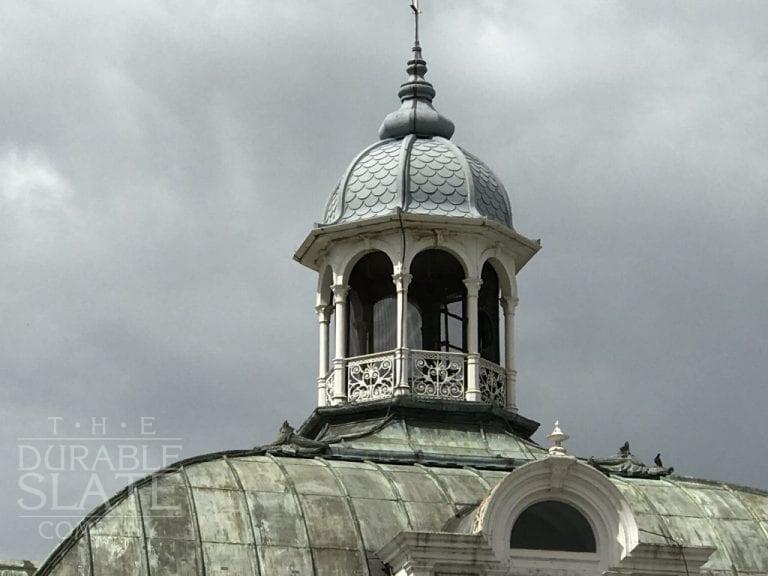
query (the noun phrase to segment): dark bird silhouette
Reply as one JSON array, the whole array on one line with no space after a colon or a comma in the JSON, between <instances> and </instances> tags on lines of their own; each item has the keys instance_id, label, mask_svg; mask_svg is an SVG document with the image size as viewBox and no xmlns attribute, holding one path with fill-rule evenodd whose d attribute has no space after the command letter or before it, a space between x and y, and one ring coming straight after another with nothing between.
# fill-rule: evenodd
<instances>
[{"instance_id":1,"label":"dark bird silhouette","mask_svg":"<svg viewBox=\"0 0 768 576\"><path fill-rule=\"evenodd\" d=\"M630 453L630 448L629 443L630 442L626 441L625 442L620 448L620 454L625 457L629 455Z\"/></svg>"},{"instance_id":2,"label":"dark bird silhouette","mask_svg":"<svg viewBox=\"0 0 768 576\"><path fill-rule=\"evenodd\" d=\"M661 458L661 454L659 453L655 456L654 463L659 467L663 467L663 463Z\"/></svg>"}]
</instances>

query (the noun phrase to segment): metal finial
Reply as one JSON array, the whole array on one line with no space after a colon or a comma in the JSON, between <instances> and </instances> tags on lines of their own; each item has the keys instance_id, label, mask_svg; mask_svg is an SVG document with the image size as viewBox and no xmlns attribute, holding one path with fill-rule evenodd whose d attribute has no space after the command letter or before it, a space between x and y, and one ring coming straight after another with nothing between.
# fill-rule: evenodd
<instances>
[{"instance_id":1,"label":"metal finial","mask_svg":"<svg viewBox=\"0 0 768 576\"><path fill-rule=\"evenodd\" d=\"M415 29L414 52L419 46L419 16L421 13L419 6L419 0L411 0L410 6L414 14Z\"/></svg>"},{"instance_id":2,"label":"metal finial","mask_svg":"<svg viewBox=\"0 0 768 576\"><path fill-rule=\"evenodd\" d=\"M412 50L413 56L408 62L406 68L408 79L400 88L398 95L401 101L401 108L387 115L379 130L380 139L401 138L409 134L425 137L439 136L450 139L454 131L454 124L435 110L432 103L435 96L435 89L424 77L427 71L426 63L423 58L419 40L419 16L421 12L419 5L419 0L410 0L410 4L415 20L415 38Z\"/></svg>"},{"instance_id":3,"label":"metal finial","mask_svg":"<svg viewBox=\"0 0 768 576\"><path fill-rule=\"evenodd\" d=\"M568 453L562 444L570 437L560 429L559 421L556 421L553 430L547 437L553 444L548 451L550 455L565 455Z\"/></svg>"}]
</instances>

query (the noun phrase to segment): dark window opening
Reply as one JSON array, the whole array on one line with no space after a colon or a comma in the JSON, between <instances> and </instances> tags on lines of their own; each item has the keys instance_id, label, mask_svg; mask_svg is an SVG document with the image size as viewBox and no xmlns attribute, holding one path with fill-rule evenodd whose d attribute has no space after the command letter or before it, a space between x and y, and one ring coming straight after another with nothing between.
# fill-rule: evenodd
<instances>
[{"instance_id":1,"label":"dark window opening","mask_svg":"<svg viewBox=\"0 0 768 576\"><path fill-rule=\"evenodd\" d=\"M596 544L592 528L584 516L575 508L562 502L554 501L544 501L535 504L524 510L515 523L510 538L511 548L523 549L550 550L573 552L596 552Z\"/></svg>"},{"instance_id":2,"label":"dark window opening","mask_svg":"<svg viewBox=\"0 0 768 576\"><path fill-rule=\"evenodd\" d=\"M348 333L347 356L356 356L393 349L396 345L397 317L396 292L392 277L393 267L388 257L383 252L373 252L363 257L354 267L349 280L350 291L348 298Z\"/></svg>"},{"instance_id":3,"label":"dark window opening","mask_svg":"<svg viewBox=\"0 0 768 576\"><path fill-rule=\"evenodd\" d=\"M466 321L464 272L459 262L450 254L441 250L431 249L418 254L411 263L410 271L413 276L408 293L409 303L413 303L420 314L420 332L409 329L409 346L426 350L462 352L466 351L465 343Z\"/></svg>"},{"instance_id":4,"label":"dark window opening","mask_svg":"<svg viewBox=\"0 0 768 576\"><path fill-rule=\"evenodd\" d=\"M492 265L486 262L483 267L481 274L482 283L478 295L478 344L481 357L500 365L500 346L499 299L500 293L498 276Z\"/></svg>"}]
</instances>

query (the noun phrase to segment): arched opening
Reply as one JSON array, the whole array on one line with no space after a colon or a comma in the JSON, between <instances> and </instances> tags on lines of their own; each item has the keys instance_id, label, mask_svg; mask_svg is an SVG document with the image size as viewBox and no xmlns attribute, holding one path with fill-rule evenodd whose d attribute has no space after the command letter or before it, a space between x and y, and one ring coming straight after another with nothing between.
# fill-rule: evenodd
<instances>
[{"instance_id":1,"label":"arched opening","mask_svg":"<svg viewBox=\"0 0 768 576\"><path fill-rule=\"evenodd\" d=\"M487 261L482 268L481 277L482 283L478 295L478 342L480 357L500 365L500 339L499 304L500 289L498 276L494 267Z\"/></svg>"},{"instance_id":2,"label":"arched opening","mask_svg":"<svg viewBox=\"0 0 768 576\"><path fill-rule=\"evenodd\" d=\"M510 538L510 548L521 549L546 550L574 552L596 552L596 543L593 531L589 523L582 513L572 506L563 502L548 500L533 504L522 512L513 526Z\"/></svg>"},{"instance_id":3,"label":"arched opening","mask_svg":"<svg viewBox=\"0 0 768 576\"><path fill-rule=\"evenodd\" d=\"M464 270L456 258L447 252L435 248L418 253L409 267L412 278L408 294L409 306L409 347L427 350L454 352L465 352L466 310L465 300ZM417 318L411 319L411 314L418 314L420 321L420 331L417 326Z\"/></svg>"},{"instance_id":4,"label":"arched opening","mask_svg":"<svg viewBox=\"0 0 768 576\"><path fill-rule=\"evenodd\" d=\"M391 261L384 252L373 252L366 255L357 262L350 275L349 284L350 290L348 298L348 329L347 356L356 356L388 350L395 348L397 331L396 322L397 316L396 293L392 277L393 269Z\"/></svg>"}]
</instances>

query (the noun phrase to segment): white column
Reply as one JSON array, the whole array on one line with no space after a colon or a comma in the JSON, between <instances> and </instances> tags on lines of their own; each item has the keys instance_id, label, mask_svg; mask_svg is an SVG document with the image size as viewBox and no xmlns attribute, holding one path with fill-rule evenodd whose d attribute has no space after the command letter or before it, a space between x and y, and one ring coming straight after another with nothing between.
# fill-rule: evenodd
<instances>
[{"instance_id":1,"label":"white column","mask_svg":"<svg viewBox=\"0 0 768 576\"><path fill-rule=\"evenodd\" d=\"M480 278L467 278L463 281L466 288L467 329L466 327L467 349L466 397L467 401L480 401L479 376L478 325L478 297L479 291L482 281Z\"/></svg>"},{"instance_id":2,"label":"white column","mask_svg":"<svg viewBox=\"0 0 768 576\"><path fill-rule=\"evenodd\" d=\"M333 284L332 289L334 298L335 314L335 348L334 371L334 389L332 392L332 404L337 405L346 402L347 398L346 393L346 374L345 365L347 334L347 322L346 318L347 306L347 295L349 291L349 286L341 284Z\"/></svg>"},{"instance_id":3,"label":"white column","mask_svg":"<svg viewBox=\"0 0 768 576\"><path fill-rule=\"evenodd\" d=\"M317 386L318 390L318 406L326 406L326 380L329 370L329 334L330 314L329 305L324 303L316 306L315 309L318 317L319 331L319 356Z\"/></svg>"},{"instance_id":4,"label":"white column","mask_svg":"<svg viewBox=\"0 0 768 576\"><path fill-rule=\"evenodd\" d=\"M392 275L395 284L397 297L397 325L395 358L396 376L395 389L394 393L396 396L408 394L410 391L408 380L409 356L408 344L407 321L408 299L407 295L408 291L408 287L412 279L412 274L405 272L398 272Z\"/></svg>"},{"instance_id":5,"label":"white column","mask_svg":"<svg viewBox=\"0 0 768 576\"><path fill-rule=\"evenodd\" d=\"M517 412L516 397L517 372L515 365L515 344L514 340L515 336L514 326L515 310L518 303L518 298L514 297L502 298L501 302L504 315L505 353L506 389L506 409Z\"/></svg>"}]
</instances>

